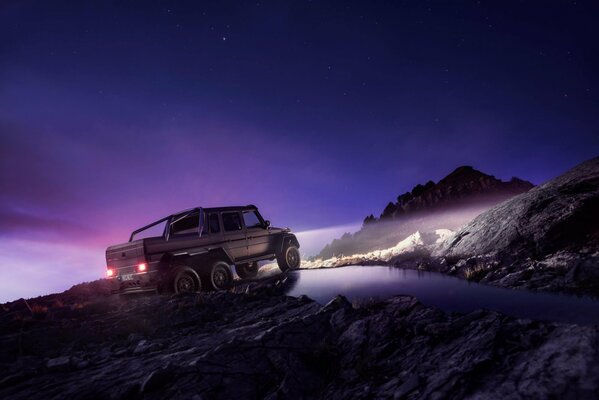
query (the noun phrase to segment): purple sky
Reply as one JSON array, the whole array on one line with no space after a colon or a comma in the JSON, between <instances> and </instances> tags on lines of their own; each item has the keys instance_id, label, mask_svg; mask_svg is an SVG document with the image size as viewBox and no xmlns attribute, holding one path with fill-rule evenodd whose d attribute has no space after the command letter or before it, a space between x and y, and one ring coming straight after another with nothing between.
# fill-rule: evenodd
<instances>
[{"instance_id":1,"label":"purple sky","mask_svg":"<svg viewBox=\"0 0 599 400\"><path fill-rule=\"evenodd\" d=\"M539 183L596 154L599 148L597 7L595 2L567 2L538 5L514 1L497 4L416 2L216 2L78 2L10 1L0 4L0 301L63 289L76 282L102 276L104 247L126 239L131 230L171 212L198 205L256 204L273 223L300 231L354 224L370 213L380 213L386 203L416 184L439 179L463 163L505 179L516 176Z\"/></svg>"}]
</instances>

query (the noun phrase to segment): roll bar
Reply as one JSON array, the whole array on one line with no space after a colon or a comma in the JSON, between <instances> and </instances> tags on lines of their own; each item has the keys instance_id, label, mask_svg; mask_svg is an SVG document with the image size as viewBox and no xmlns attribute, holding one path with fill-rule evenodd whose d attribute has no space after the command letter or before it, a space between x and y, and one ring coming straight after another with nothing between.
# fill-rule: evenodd
<instances>
[{"instance_id":1,"label":"roll bar","mask_svg":"<svg viewBox=\"0 0 599 400\"><path fill-rule=\"evenodd\" d=\"M143 231L153 227L165 221L168 221L165 227L165 232L164 230L163 235L167 241L170 234L170 225L186 217L190 214L196 211L199 211L198 235L201 236L203 228L203 207L195 207L197 208L190 209L182 213L170 215L133 231L130 236L129 242L132 242L135 235L136 235ZM174 217L178 217L177 219L173 220Z\"/></svg>"}]
</instances>

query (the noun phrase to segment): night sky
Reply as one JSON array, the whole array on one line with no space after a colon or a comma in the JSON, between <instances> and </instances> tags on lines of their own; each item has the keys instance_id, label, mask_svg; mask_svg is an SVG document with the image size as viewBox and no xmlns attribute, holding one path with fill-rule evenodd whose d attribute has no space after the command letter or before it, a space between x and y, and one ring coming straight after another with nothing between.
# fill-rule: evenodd
<instances>
[{"instance_id":1,"label":"night sky","mask_svg":"<svg viewBox=\"0 0 599 400\"><path fill-rule=\"evenodd\" d=\"M599 5L595 2L455 2L282 2L91 2L29 1L1 1L0 10L0 301L44 293L103 276L105 246L126 240L130 230L185 207L254 203L273 224L301 231L359 223L369 213L380 213L387 203L416 184L439 179L458 166L467 164L506 180L515 175L538 184L599 153Z\"/></svg>"}]
</instances>

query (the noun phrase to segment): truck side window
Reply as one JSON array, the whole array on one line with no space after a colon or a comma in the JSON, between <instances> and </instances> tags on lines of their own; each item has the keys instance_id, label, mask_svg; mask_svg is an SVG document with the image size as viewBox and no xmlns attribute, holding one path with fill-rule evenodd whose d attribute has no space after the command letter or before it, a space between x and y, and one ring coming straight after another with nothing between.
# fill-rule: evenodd
<instances>
[{"instance_id":1,"label":"truck side window","mask_svg":"<svg viewBox=\"0 0 599 400\"><path fill-rule=\"evenodd\" d=\"M221 232L220 231L220 226L219 222L218 215L217 213L213 213L209 214L204 214L204 221L202 227L202 234L215 233Z\"/></svg>"},{"instance_id":2,"label":"truck side window","mask_svg":"<svg viewBox=\"0 0 599 400\"><path fill-rule=\"evenodd\" d=\"M210 214L209 219L210 233L216 233L220 232L220 227L219 223L218 214Z\"/></svg>"},{"instance_id":3,"label":"truck side window","mask_svg":"<svg viewBox=\"0 0 599 400\"><path fill-rule=\"evenodd\" d=\"M197 233L199 225L199 213L193 213L186 217L175 222L171 226L171 234L176 235L181 235Z\"/></svg>"},{"instance_id":4,"label":"truck side window","mask_svg":"<svg viewBox=\"0 0 599 400\"><path fill-rule=\"evenodd\" d=\"M239 213L235 212L230 212L228 213L222 213L223 224L225 232L226 231L238 231L242 229L241 221L239 215Z\"/></svg>"},{"instance_id":5,"label":"truck side window","mask_svg":"<svg viewBox=\"0 0 599 400\"><path fill-rule=\"evenodd\" d=\"M255 211L243 211L243 216L246 228L249 229L254 228L263 227L262 223L258 217Z\"/></svg>"}]
</instances>

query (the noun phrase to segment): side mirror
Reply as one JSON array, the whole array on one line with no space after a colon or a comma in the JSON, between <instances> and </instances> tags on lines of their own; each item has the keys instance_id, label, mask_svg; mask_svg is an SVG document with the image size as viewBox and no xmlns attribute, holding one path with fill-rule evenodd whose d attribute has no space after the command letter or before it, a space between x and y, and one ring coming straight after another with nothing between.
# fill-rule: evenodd
<instances>
[{"instance_id":1,"label":"side mirror","mask_svg":"<svg viewBox=\"0 0 599 400\"><path fill-rule=\"evenodd\" d=\"M269 220L265 220L265 227L268 228L271 226L271 222Z\"/></svg>"}]
</instances>

